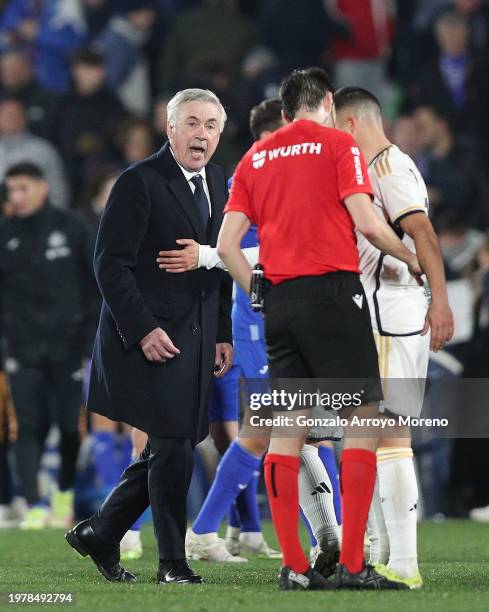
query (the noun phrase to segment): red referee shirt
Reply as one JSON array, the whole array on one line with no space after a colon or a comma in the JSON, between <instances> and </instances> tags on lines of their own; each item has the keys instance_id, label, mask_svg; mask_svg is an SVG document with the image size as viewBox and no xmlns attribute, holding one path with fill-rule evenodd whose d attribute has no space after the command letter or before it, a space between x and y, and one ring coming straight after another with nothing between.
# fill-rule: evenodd
<instances>
[{"instance_id":1,"label":"red referee shirt","mask_svg":"<svg viewBox=\"0 0 489 612\"><path fill-rule=\"evenodd\" d=\"M359 259L353 222L343 202L346 197L355 193L373 194L363 157L351 136L308 120L300 120L287 125L263 140L257 141L242 159L237 167L225 212L234 211L244 212L251 222L257 224L260 247L260 262L264 268L266 277L274 284L302 276L319 275L334 271L351 271L359 273Z\"/></svg>"}]
</instances>

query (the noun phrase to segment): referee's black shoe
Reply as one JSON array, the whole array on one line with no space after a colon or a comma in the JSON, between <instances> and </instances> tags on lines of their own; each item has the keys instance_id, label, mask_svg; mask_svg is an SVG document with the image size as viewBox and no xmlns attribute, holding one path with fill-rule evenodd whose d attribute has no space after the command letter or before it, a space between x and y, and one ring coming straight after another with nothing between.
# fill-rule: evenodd
<instances>
[{"instance_id":1,"label":"referee's black shoe","mask_svg":"<svg viewBox=\"0 0 489 612\"><path fill-rule=\"evenodd\" d=\"M314 564L314 569L320 573L324 578L328 578L334 574L337 568L340 553L336 548L336 550L322 551L319 554Z\"/></svg>"},{"instance_id":2,"label":"referee's black shoe","mask_svg":"<svg viewBox=\"0 0 489 612\"><path fill-rule=\"evenodd\" d=\"M329 582L317 571L311 567L303 574L294 572L290 567L283 567L279 577L279 590L330 590L335 589L335 585L333 582Z\"/></svg>"},{"instance_id":3,"label":"referee's black shoe","mask_svg":"<svg viewBox=\"0 0 489 612\"><path fill-rule=\"evenodd\" d=\"M100 572L108 581L115 582L136 582L136 577L120 566L120 552L119 547L111 546L101 540L94 532L90 524L89 520L84 520L77 525L65 534L65 538L70 545L82 556L90 556Z\"/></svg>"},{"instance_id":4,"label":"referee's black shoe","mask_svg":"<svg viewBox=\"0 0 489 612\"><path fill-rule=\"evenodd\" d=\"M407 585L400 582L391 581L384 576L377 572L373 566L367 564L361 572L357 573L350 573L347 569L345 565L340 564L337 569L335 581L337 589L396 590L408 589Z\"/></svg>"}]
</instances>

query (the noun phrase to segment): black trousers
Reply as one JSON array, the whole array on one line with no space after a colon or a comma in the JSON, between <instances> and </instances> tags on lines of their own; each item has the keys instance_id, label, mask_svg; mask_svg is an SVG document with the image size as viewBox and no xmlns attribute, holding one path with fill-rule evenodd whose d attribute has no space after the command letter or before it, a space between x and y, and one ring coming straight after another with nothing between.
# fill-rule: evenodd
<instances>
[{"instance_id":1,"label":"black trousers","mask_svg":"<svg viewBox=\"0 0 489 612\"><path fill-rule=\"evenodd\" d=\"M185 559L185 537L187 522L187 496L193 469L193 442L188 438L163 438L150 435L148 444L140 457L125 470L118 485L105 500L100 510L90 520L93 529L97 536L108 543L117 545L136 519L151 505L155 534L157 541L160 561Z\"/></svg>"},{"instance_id":2,"label":"black trousers","mask_svg":"<svg viewBox=\"0 0 489 612\"><path fill-rule=\"evenodd\" d=\"M73 487L76 474L76 466L80 442L79 435L79 416L82 403L82 382L81 357L61 363L53 364L47 363L35 366L19 365L17 370L9 374L10 386L18 424L18 436L15 445L15 462L22 492L29 505L39 502L39 494L37 480L46 437L52 423L57 423L60 429L60 446L61 466L58 480L60 489L65 490Z\"/></svg>"}]
</instances>

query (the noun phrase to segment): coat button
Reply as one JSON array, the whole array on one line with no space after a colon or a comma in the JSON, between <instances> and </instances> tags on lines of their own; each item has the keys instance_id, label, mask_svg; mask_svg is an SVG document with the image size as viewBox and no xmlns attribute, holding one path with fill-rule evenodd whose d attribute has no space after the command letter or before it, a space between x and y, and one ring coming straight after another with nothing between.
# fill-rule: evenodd
<instances>
[{"instance_id":1,"label":"coat button","mask_svg":"<svg viewBox=\"0 0 489 612\"><path fill-rule=\"evenodd\" d=\"M193 333L197 333L198 329L198 327L197 323L193 322L190 328L190 329Z\"/></svg>"}]
</instances>

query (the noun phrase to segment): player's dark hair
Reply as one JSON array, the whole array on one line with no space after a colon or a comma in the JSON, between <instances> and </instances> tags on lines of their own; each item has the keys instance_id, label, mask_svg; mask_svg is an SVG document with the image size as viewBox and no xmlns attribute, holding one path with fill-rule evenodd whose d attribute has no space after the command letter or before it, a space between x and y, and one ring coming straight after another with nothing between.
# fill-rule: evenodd
<instances>
[{"instance_id":1,"label":"player's dark hair","mask_svg":"<svg viewBox=\"0 0 489 612\"><path fill-rule=\"evenodd\" d=\"M250 114L250 130L254 140L258 140L263 131L274 131L280 127L282 122L282 101L278 98L263 100L261 103L253 107Z\"/></svg>"},{"instance_id":2,"label":"player's dark hair","mask_svg":"<svg viewBox=\"0 0 489 612\"><path fill-rule=\"evenodd\" d=\"M6 179L19 176L26 176L32 178L43 180L45 178L43 173L41 169L36 164L29 162L20 162L13 165L8 168L5 174Z\"/></svg>"},{"instance_id":3,"label":"player's dark hair","mask_svg":"<svg viewBox=\"0 0 489 612\"><path fill-rule=\"evenodd\" d=\"M381 105L378 99L369 91L360 87L343 87L334 93L334 100L336 111L351 107L357 109L361 107L369 107L375 110L380 115L382 111Z\"/></svg>"},{"instance_id":4,"label":"player's dark hair","mask_svg":"<svg viewBox=\"0 0 489 612\"><path fill-rule=\"evenodd\" d=\"M280 96L282 100L282 105L285 116L292 121L299 109L304 108L308 111L315 111L328 93L333 92L332 84L326 71L317 67L310 67L312 68L294 70L291 74L284 79L280 88Z\"/></svg>"}]
</instances>

